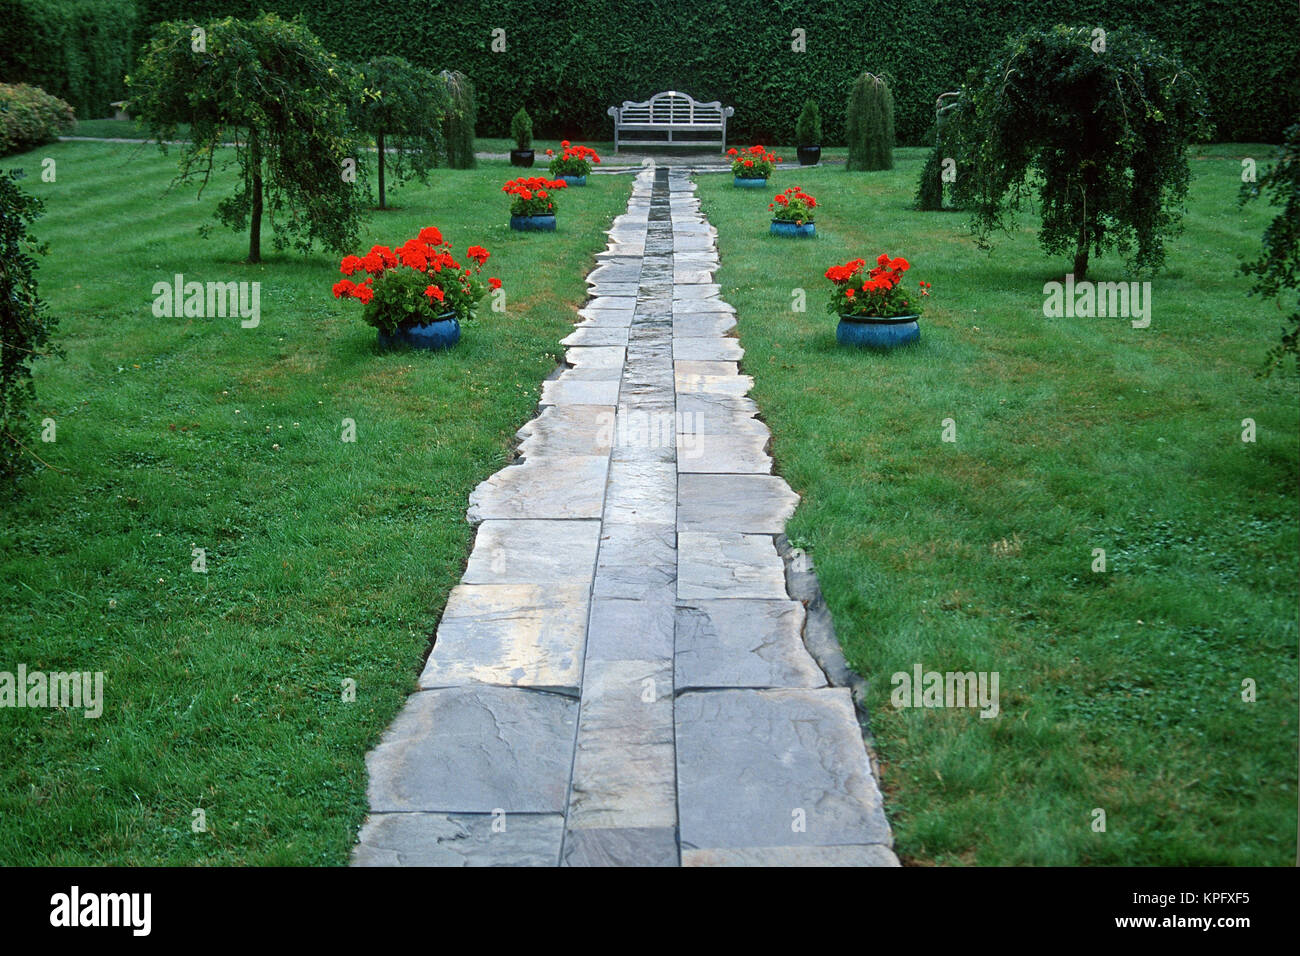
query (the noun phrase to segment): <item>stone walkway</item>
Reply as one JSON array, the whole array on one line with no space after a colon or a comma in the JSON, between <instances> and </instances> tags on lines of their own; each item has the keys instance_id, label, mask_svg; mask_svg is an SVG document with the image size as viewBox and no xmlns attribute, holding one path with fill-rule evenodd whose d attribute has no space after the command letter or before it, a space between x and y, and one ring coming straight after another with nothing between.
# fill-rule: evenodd
<instances>
[{"instance_id":1,"label":"stone walkway","mask_svg":"<svg viewBox=\"0 0 1300 956\"><path fill-rule=\"evenodd\" d=\"M539 416L520 431L519 461L484 481L470 497L469 517L479 528L466 573L451 593L419 686L368 760L370 810L353 860L357 865L898 865L849 689L831 686L804 644L805 605L790 598L776 540L798 501L765 454L768 435L747 392L753 380L739 374L734 310L719 297L715 238L685 174L662 168L639 173L627 211L611 226L609 246L588 279L592 296L567 344L567 370L544 385Z\"/></svg>"}]
</instances>

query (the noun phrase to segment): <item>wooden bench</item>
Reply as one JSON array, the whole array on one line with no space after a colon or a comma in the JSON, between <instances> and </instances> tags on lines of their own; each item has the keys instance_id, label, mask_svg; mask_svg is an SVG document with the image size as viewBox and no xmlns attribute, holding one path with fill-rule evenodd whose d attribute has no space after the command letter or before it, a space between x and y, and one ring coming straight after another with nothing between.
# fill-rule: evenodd
<instances>
[{"instance_id":1,"label":"wooden bench","mask_svg":"<svg viewBox=\"0 0 1300 956\"><path fill-rule=\"evenodd\" d=\"M616 154L622 146L719 146L718 138L700 139L700 134L715 133L721 137L720 151L726 151L726 119L734 114L734 107L724 107L717 101L706 103L698 102L687 94L674 91L664 91L643 102L624 101L621 107L610 107L607 112L614 120L614 141ZM625 132L635 133L667 133L667 139L627 138ZM674 138L674 133L686 134L686 138Z\"/></svg>"}]
</instances>

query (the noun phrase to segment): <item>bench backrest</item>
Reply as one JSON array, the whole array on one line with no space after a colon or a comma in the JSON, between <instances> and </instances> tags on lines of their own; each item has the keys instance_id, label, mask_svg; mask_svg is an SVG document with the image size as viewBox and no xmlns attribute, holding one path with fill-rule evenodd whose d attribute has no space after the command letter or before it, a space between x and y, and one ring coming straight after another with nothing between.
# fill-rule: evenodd
<instances>
[{"instance_id":1,"label":"bench backrest","mask_svg":"<svg viewBox=\"0 0 1300 956\"><path fill-rule=\"evenodd\" d=\"M696 101L687 94L675 91L664 91L653 96L648 101L638 102L625 101L617 114L619 121L626 123L649 123L667 125L714 123L721 125L725 115L723 106L718 102L703 103Z\"/></svg>"}]
</instances>

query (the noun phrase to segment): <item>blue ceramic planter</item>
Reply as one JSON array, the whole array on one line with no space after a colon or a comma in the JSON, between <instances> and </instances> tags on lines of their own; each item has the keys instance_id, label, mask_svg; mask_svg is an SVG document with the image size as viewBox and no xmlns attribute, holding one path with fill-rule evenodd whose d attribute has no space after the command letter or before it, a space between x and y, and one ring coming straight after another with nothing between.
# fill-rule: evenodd
<instances>
[{"instance_id":1,"label":"blue ceramic planter","mask_svg":"<svg viewBox=\"0 0 1300 956\"><path fill-rule=\"evenodd\" d=\"M427 324L398 329L395 335L388 335L381 331L377 332L380 346L384 348L405 347L429 350L439 350L451 348L460 340L461 333L459 323L454 314L448 313L448 317Z\"/></svg>"},{"instance_id":2,"label":"blue ceramic planter","mask_svg":"<svg viewBox=\"0 0 1300 956\"><path fill-rule=\"evenodd\" d=\"M890 349L919 341L920 334L917 315L891 318L857 317L841 316L836 334L837 342L845 346L876 349Z\"/></svg>"},{"instance_id":3,"label":"blue ceramic planter","mask_svg":"<svg viewBox=\"0 0 1300 956\"><path fill-rule=\"evenodd\" d=\"M510 225L512 229L523 231L554 231L556 227L556 217L553 213L549 215L529 216L511 216Z\"/></svg>"},{"instance_id":4,"label":"blue ceramic planter","mask_svg":"<svg viewBox=\"0 0 1300 956\"><path fill-rule=\"evenodd\" d=\"M565 182L570 187L586 186L587 175L578 176L562 175L559 178Z\"/></svg>"},{"instance_id":5,"label":"blue ceramic planter","mask_svg":"<svg viewBox=\"0 0 1300 956\"><path fill-rule=\"evenodd\" d=\"M810 237L815 235L815 224L810 222L799 225L791 221L773 219L771 223L770 232L774 235L786 237Z\"/></svg>"},{"instance_id":6,"label":"blue ceramic planter","mask_svg":"<svg viewBox=\"0 0 1300 956\"><path fill-rule=\"evenodd\" d=\"M734 176L734 186L738 188L766 188L768 182L766 178L753 178Z\"/></svg>"}]
</instances>

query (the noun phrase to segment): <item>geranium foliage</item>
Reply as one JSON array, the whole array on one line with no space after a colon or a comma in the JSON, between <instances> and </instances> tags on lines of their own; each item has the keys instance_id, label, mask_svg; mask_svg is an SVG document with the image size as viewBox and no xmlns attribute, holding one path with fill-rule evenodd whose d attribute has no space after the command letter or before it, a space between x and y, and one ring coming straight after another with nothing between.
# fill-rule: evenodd
<instances>
[{"instance_id":1,"label":"geranium foliage","mask_svg":"<svg viewBox=\"0 0 1300 956\"><path fill-rule=\"evenodd\" d=\"M826 310L834 315L890 318L912 315L919 316L923 310L923 299L930 296L930 284L924 281L918 282L915 293L904 284L903 276L912 267L907 259L883 253L876 258L876 265L868 269L866 261L860 258L826 269L825 276L833 284Z\"/></svg>"},{"instance_id":2,"label":"geranium foliage","mask_svg":"<svg viewBox=\"0 0 1300 956\"><path fill-rule=\"evenodd\" d=\"M396 248L374 245L364 256L346 255L340 263L340 272L347 277L335 283L332 290L335 298L356 300L362 303L364 321L390 336L400 328L424 325L449 317L464 321L474 319L476 306L489 289L500 289L501 281L495 278L481 279L480 274L491 253L477 244L467 249L464 263L458 261L452 253L450 244L436 227L428 226Z\"/></svg>"},{"instance_id":3,"label":"geranium foliage","mask_svg":"<svg viewBox=\"0 0 1300 956\"><path fill-rule=\"evenodd\" d=\"M306 252L316 242L340 251L355 240L363 207L354 184L358 151L348 120L351 75L302 23L265 15L253 20L224 19L204 24L175 21L160 24L142 54L137 72L128 79L133 109L163 146L176 137L178 123L190 124L190 140L182 150L178 181L206 184L224 144L233 143L241 175L239 189L217 205L216 217L235 230L249 229L249 262L260 262L261 223L264 209L272 221L276 249L292 243Z\"/></svg>"},{"instance_id":4,"label":"geranium foliage","mask_svg":"<svg viewBox=\"0 0 1300 956\"><path fill-rule=\"evenodd\" d=\"M1207 103L1196 76L1149 38L1123 28L1103 33L1092 27L1058 26L1015 36L985 72L971 71L945 134L963 168L954 185L954 199L974 211L973 225L983 245L993 230L1012 228L1015 214L1032 195L1041 213L1040 241L1049 255L1072 254L1075 280L1085 278L1090 256L1115 247L1135 269L1157 270L1164 262L1166 239L1177 231L1190 176L1184 148L1207 132Z\"/></svg>"}]
</instances>

